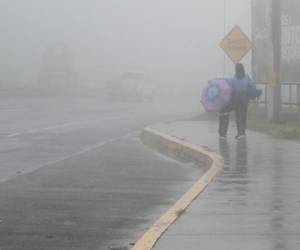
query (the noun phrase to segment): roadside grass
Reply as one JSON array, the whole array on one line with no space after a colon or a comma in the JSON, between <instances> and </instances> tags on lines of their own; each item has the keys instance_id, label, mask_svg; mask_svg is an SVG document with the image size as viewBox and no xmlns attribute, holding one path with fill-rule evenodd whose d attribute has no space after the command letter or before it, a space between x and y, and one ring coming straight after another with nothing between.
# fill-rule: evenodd
<instances>
[{"instance_id":1,"label":"roadside grass","mask_svg":"<svg viewBox=\"0 0 300 250\"><path fill-rule=\"evenodd\" d=\"M300 141L300 124L297 118L296 111L290 108L283 108L280 121L276 123L268 120L265 112L260 109L260 107L251 106L249 109L248 128L252 130L271 135L275 138L285 139L292 140Z\"/></svg>"}]
</instances>

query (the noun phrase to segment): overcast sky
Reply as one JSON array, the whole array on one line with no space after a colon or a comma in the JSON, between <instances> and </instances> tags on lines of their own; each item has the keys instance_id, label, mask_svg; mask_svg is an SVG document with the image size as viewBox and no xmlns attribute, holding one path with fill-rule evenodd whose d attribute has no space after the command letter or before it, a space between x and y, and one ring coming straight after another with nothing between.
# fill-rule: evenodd
<instances>
[{"instance_id":1,"label":"overcast sky","mask_svg":"<svg viewBox=\"0 0 300 250\"><path fill-rule=\"evenodd\" d=\"M104 80L114 73L125 71L142 71L161 81L191 84L216 76L220 76L223 72L223 54L218 45L223 37L223 29L224 11L223 0L106 0L0 0L0 30L1 34L0 47L1 54L0 61L0 80L21 81L29 82L34 81L40 66L41 55L46 48L56 43L66 44L70 47L76 68L83 79ZM226 27L228 32L235 24L239 24L250 36L250 0L226 0L227 9ZM232 64L227 60L227 72L231 74Z\"/></svg>"}]
</instances>

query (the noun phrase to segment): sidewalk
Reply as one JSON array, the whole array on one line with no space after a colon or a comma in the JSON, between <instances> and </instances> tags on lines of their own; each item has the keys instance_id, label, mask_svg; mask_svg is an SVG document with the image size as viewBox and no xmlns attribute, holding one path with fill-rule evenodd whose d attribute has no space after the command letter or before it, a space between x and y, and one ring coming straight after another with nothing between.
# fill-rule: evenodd
<instances>
[{"instance_id":1,"label":"sidewalk","mask_svg":"<svg viewBox=\"0 0 300 250\"><path fill-rule=\"evenodd\" d=\"M197 250L201 249L218 250L271 250L300 249L300 144L296 142L274 139L268 136L249 131L247 139L237 141L233 138L235 131L231 130L227 140L219 140L217 134L216 123L204 122L178 122L156 125L154 129L203 147L207 147L220 153L225 159L225 165L216 178L208 187L191 205L187 210L169 229L162 237L153 249L158 250Z\"/></svg>"}]
</instances>

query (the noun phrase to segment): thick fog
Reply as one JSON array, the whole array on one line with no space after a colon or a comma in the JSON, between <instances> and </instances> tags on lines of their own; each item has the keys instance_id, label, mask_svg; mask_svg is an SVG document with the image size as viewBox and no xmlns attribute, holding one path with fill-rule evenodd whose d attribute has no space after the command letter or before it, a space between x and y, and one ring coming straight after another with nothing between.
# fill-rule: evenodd
<instances>
[{"instance_id":1,"label":"thick fog","mask_svg":"<svg viewBox=\"0 0 300 250\"><path fill-rule=\"evenodd\" d=\"M41 73L48 62L47 55L57 48L62 49L66 55L74 80L77 86L92 88L104 87L105 83L120 73L130 71L143 72L157 85L164 85L195 88L211 77L223 75L223 52L218 46L224 35L224 2L220 0L187 0L183 1L165 0L30 0L23 1L16 0L0 0L0 30L1 34L0 49L1 53L0 62L0 81L3 88L19 87L24 88L43 85L44 77L40 77ZM226 0L225 10L226 14L225 21L226 33L236 24L239 24L246 33L250 36L250 1ZM232 63L226 59L226 74L232 74ZM249 62L249 54L243 62Z\"/></svg>"}]
</instances>

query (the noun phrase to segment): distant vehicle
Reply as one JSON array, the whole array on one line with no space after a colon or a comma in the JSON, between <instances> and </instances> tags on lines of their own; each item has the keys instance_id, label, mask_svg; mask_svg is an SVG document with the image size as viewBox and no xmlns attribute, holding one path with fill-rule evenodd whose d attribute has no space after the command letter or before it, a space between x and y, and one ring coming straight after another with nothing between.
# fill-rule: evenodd
<instances>
[{"instance_id":1,"label":"distant vehicle","mask_svg":"<svg viewBox=\"0 0 300 250\"><path fill-rule=\"evenodd\" d=\"M107 92L110 100L131 101L149 101L153 100L155 88L142 72L124 72L114 80L107 82Z\"/></svg>"}]
</instances>

